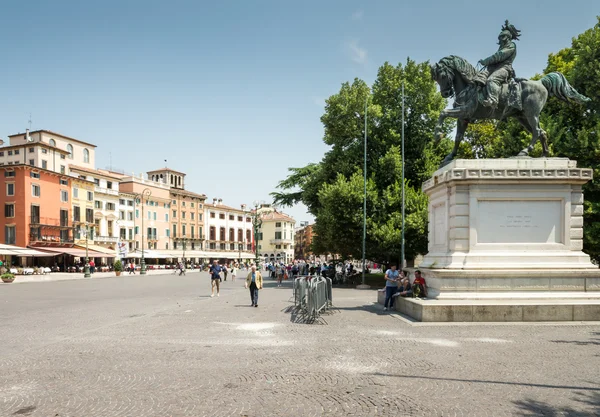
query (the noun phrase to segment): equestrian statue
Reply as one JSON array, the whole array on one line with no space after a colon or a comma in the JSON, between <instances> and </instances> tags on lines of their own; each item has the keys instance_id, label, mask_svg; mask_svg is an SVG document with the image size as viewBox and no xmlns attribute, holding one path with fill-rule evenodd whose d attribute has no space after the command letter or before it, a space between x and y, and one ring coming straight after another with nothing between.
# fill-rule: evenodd
<instances>
[{"instance_id":1,"label":"equestrian statue","mask_svg":"<svg viewBox=\"0 0 600 417\"><path fill-rule=\"evenodd\" d=\"M441 111L435 133L436 140L440 140L443 121L448 117L457 119L457 125L454 149L444 159L441 166L448 164L456 156L468 124L475 121L484 119L501 120L507 117L515 117L532 136L531 143L517 155L527 156L539 138L543 149L543 157L548 155L547 133L540 128L539 120L541 112L549 96L554 96L564 101L582 104L591 100L576 91L560 72L551 72L539 80L531 80L516 78L512 65L517 55L517 48L514 41L519 40L520 32L506 20L498 37L499 49L494 54L477 62L483 67L479 71L461 57L450 55L431 66L432 79L439 84L441 95L445 98L454 97L453 108Z\"/></svg>"}]
</instances>

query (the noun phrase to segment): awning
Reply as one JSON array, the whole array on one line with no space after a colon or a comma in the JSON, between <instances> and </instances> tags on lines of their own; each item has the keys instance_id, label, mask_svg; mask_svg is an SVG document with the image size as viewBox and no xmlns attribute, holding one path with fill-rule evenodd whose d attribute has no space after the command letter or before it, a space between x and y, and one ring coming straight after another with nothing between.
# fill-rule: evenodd
<instances>
[{"instance_id":1,"label":"awning","mask_svg":"<svg viewBox=\"0 0 600 417\"><path fill-rule=\"evenodd\" d=\"M73 247L68 248L66 247L35 247L35 249L43 252L47 252L54 256L62 254L70 255L75 257L86 258L86 251L87 250ZM88 247L88 257L96 257L100 258L103 257L107 257L107 255L102 253L91 250L90 251Z\"/></svg>"},{"instance_id":2,"label":"awning","mask_svg":"<svg viewBox=\"0 0 600 417\"><path fill-rule=\"evenodd\" d=\"M173 258L173 256L151 250L144 250L144 258L153 259L160 259ZM136 250L132 252L127 253L129 254L128 255L123 257L125 259L136 258L141 258L142 253L141 250Z\"/></svg>"},{"instance_id":3,"label":"awning","mask_svg":"<svg viewBox=\"0 0 600 417\"><path fill-rule=\"evenodd\" d=\"M0 255L6 255L28 257L32 257L53 256L53 255L35 250L16 246L12 245L0 244Z\"/></svg>"},{"instance_id":4,"label":"awning","mask_svg":"<svg viewBox=\"0 0 600 417\"><path fill-rule=\"evenodd\" d=\"M209 251L189 250L185 250L185 259L196 258L201 258L205 259L212 258L221 258L237 260L238 259L254 259L255 255L252 253L242 251L241 253L237 251L224 252L222 251ZM174 259L179 259L183 258L183 249L178 249L176 250L164 250L163 253Z\"/></svg>"},{"instance_id":5,"label":"awning","mask_svg":"<svg viewBox=\"0 0 600 417\"><path fill-rule=\"evenodd\" d=\"M88 244L88 251L92 250L96 252L102 253L104 258L105 257L109 258L112 257L116 257L116 253L115 249L111 249L103 247L103 246L91 244ZM75 246L75 248L80 249L85 251L85 246L80 244Z\"/></svg>"},{"instance_id":6,"label":"awning","mask_svg":"<svg viewBox=\"0 0 600 417\"><path fill-rule=\"evenodd\" d=\"M230 252L206 251L204 258L215 258L234 259L232 260L241 259L254 259L255 255L253 253L243 252L234 252L236 251Z\"/></svg>"},{"instance_id":7,"label":"awning","mask_svg":"<svg viewBox=\"0 0 600 417\"><path fill-rule=\"evenodd\" d=\"M24 248L20 248L14 251L15 253L16 251L16 256L31 257L47 257L54 256L54 254L51 254L33 249Z\"/></svg>"},{"instance_id":8,"label":"awning","mask_svg":"<svg viewBox=\"0 0 600 417\"><path fill-rule=\"evenodd\" d=\"M16 255L16 253L15 253L18 248L15 246L3 244L0 244L0 255Z\"/></svg>"},{"instance_id":9,"label":"awning","mask_svg":"<svg viewBox=\"0 0 600 417\"><path fill-rule=\"evenodd\" d=\"M207 258L206 252L202 251L194 250L185 250L185 259L194 258ZM162 253L173 259L183 258L184 253L182 249L175 250L166 250L162 251Z\"/></svg>"}]
</instances>

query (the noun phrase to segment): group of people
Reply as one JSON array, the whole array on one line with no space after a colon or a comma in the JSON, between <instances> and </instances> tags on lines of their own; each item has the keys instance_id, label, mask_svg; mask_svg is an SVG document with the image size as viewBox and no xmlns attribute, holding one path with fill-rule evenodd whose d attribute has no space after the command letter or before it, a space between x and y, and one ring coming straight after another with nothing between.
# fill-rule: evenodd
<instances>
[{"instance_id":1,"label":"group of people","mask_svg":"<svg viewBox=\"0 0 600 417\"><path fill-rule=\"evenodd\" d=\"M352 274L355 270L354 264L351 261L344 264L340 264L336 267L334 263L328 264L326 262L320 263L311 263L301 260L297 260L292 263L286 264L279 262L270 262L265 264L265 270L269 272L269 277L278 280L278 285L281 286L281 281L290 278L292 279L298 276L305 276L309 275L326 276L332 271L333 275L337 271Z\"/></svg>"},{"instance_id":2,"label":"group of people","mask_svg":"<svg viewBox=\"0 0 600 417\"><path fill-rule=\"evenodd\" d=\"M215 259L210 267L209 271L211 278L211 297L215 297L215 287L217 297L220 297L220 284L223 279L220 274L223 273L225 282L226 281L228 272L231 272L232 281L235 281L238 268L236 263L229 266L225 265L221 266ZM245 288L250 290L251 301L253 307L258 307L258 291L263 288L263 282L261 273L257 270L255 265L252 265L250 271L246 277Z\"/></svg>"},{"instance_id":3,"label":"group of people","mask_svg":"<svg viewBox=\"0 0 600 417\"><path fill-rule=\"evenodd\" d=\"M395 297L406 297L427 298L427 287L425 279L422 277L420 269L415 271L415 280L411 283L407 273L404 271L398 271L395 265L392 265L385 273L384 277L386 284L386 295L384 305L384 310L393 309Z\"/></svg>"}]
</instances>

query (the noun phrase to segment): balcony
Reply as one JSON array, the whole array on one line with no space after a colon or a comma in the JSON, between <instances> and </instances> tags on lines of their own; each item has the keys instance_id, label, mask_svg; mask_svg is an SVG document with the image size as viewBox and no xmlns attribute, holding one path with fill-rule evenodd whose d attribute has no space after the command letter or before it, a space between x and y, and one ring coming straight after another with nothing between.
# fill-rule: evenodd
<instances>
[{"instance_id":1,"label":"balcony","mask_svg":"<svg viewBox=\"0 0 600 417\"><path fill-rule=\"evenodd\" d=\"M182 240L191 241L200 241L204 240L204 237L202 236L197 235L191 236L183 235L185 236L175 236L171 239L178 241L184 241Z\"/></svg>"},{"instance_id":2,"label":"balcony","mask_svg":"<svg viewBox=\"0 0 600 417\"><path fill-rule=\"evenodd\" d=\"M44 217L36 216L30 216L30 225L35 226L39 225L40 226L47 226L67 228L72 228L64 218L62 222L59 218Z\"/></svg>"},{"instance_id":3,"label":"balcony","mask_svg":"<svg viewBox=\"0 0 600 417\"><path fill-rule=\"evenodd\" d=\"M62 238L56 235L34 234L30 234L29 239L30 243L62 243L60 244L69 243L74 243L74 239L70 237L66 238Z\"/></svg>"},{"instance_id":4,"label":"balcony","mask_svg":"<svg viewBox=\"0 0 600 417\"><path fill-rule=\"evenodd\" d=\"M117 243L118 241L118 237L114 236L98 236L98 235L93 237L95 242L110 243Z\"/></svg>"},{"instance_id":5,"label":"balcony","mask_svg":"<svg viewBox=\"0 0 600 417\"><path fill-rule=\"evenodd\" d=\"M270 239L270 244L294 244L293 239Z\"/></svg>"},{"instance_id":6,"label":"balcony","mask_svg":"<svg viewBox=\"0 0 600 417\"><path fill-rule=\"evenodd\" d=\"M212 240L208 240L205 245L207 250L227 252L252 251L252 243L248 242L228 241ZM234 249L231 249L231 245L234 245ZM241 249L239 249L239 245L243 245ZM222 249L221 245L225 245Z\"/></svg>"},{"instance_id":7,"label":"balcony","mask_svg":"<svg viewBox=\"0 0 600 417\"><path fill-rule=\"evenodd\" d=\"M118 196L119 194L120 193L116 190L106 188L98 186L96 186L95 185L94 190L97 193L101 193L114 196Z\"/></svg>"}]
</instances>

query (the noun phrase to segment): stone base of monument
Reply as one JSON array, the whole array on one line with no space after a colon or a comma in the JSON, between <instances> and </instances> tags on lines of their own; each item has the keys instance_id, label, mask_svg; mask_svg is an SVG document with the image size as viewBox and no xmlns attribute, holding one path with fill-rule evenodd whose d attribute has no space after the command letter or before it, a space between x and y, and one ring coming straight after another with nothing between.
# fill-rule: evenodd
<instances>
[{"instance_id":1,"label":"stone base of monument","mask_svg":"<svg viewBox=\"0 0 600 417\"><path fill-rule=\"evenodd\" d=\"M545 292L530 292L521 294L509 293L489 293L485 294L469 293L455 293L453 297L445 299L433 298L421 299L397 297L394 304L395 310L419 322L534 322L539 321L546 322L569 321L600 321L600 297L593 293L573 292L566 294L549 294ZM378 290L378 304L383 305L385 298L385 290Z\"/></svg>"},{"instance_id":2,"label":"stone base of monument","mask_svg":"<svg viewBox=\"0 0 600 417\"><path fill-rule=\"evenodd\" d=\"M521 299L512 297L503 299L478 299L435 300L403 299L399 300L395 306L396 310L418 321L425 322L528 322L543 321L547 322L566 321L600 321L600 298L590 299L561 299L525 298Z\"/></svg>"},{"instance_id":3,"label":"stone base of monument","mask_svg":"<svg viewBox=\"0 0 600 417\"><path fill-rule=\"evenodd\" d=\"M516 158L487 160L457 160L435 172L432 178L422 185L429 198L429 251L419 266L429 286L429 300L402 299L397 305L401 312L419 321L523 321L600 320L600 270L583 251L583 184L592 179L592 170L577 167L577 162L562 158Z\"/></svg>"}]
</instances>

